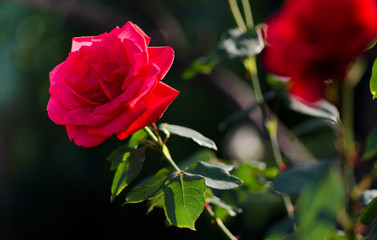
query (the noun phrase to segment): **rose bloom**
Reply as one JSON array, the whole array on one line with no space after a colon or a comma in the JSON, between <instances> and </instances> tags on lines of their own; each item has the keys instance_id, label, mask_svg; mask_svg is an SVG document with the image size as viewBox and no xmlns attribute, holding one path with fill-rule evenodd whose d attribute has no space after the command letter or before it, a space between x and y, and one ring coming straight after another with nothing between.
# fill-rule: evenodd
<instances>
[{"instance_id":1,"label":"rose bloom","mask_svg":"<svg viewBox=\"0 0 377 240\"><path fill-rule=\"evenodd\" d=\"M267 30L266 39L267 45L263 58L263 63L267 71L277 75L291 78L291 93L308 102L314 102L322 98L325 86L325 81L331 79L341 80L345 75L347 69L351 62L364 51L377 36L377 9L376 0L288 0L281 11L267 22Z\"/></svg>"},{"instance_id":2,"label":"rose bloom","mask_svg":"<svg viewBox=\"0 0 377 240\"><path fill-rule=\"evenodd\" d=\"M53 69L50 73L50 86L49 91L51 95L47 108L48 115L55 124L65 125L68 137L78 145L89 147L99 145L115 133L119 139L123 139L158 120L179 93L174 89L161 82L171 66L174 58L174 51L169 47L148 47L150 39L140 28L131 22L127 22L122 28L117 27L109 33L105 33L98 36L73 38L71 51L66 60Z\"/></svg>"}]
</instances>

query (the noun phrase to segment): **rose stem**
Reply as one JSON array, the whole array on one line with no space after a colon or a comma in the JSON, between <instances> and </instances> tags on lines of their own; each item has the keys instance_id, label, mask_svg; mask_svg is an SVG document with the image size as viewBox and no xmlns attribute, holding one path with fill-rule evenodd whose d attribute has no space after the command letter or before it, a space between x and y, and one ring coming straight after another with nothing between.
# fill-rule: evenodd
<instances>
[{"instance_id":1,"label":"rose stem","mask_svg":"<svg viewBox=\"0 0 377 240\"><path fill-rule=\"evenodd\" d=\"M265 103L259 80L258 73L255 56L250 56L244 60L244 65L250 75L252 87L256 100L262 112L264 126L267 131L269 138L270 143L273 151L274 159L279 169L283 169L284 164L279 145L277 138L277 130L278 124L277 119L267 119L267 112L265 107ZM229 0L230 7L239 29L245 31L247 31L236 1ZM289 218L294 222L294 207L290 198L287 194L281 193L282 198ZM252 13L250 6L246 1L242 1L245 13L245 15L251 17L248 21L248 28L254 28L252 17ZM296 224L294 224L294 228L296 228ZM241 20L237 19L241 17Z\"/></svg>"},{"instance_id":2,"label":"rose stem","mask_svg":"<svg viewBox=\"0 0 377 240\"><path fill-rule=\"evenodd\" d=\"M356 152L355 146L354 131L354 86L358 83L360 74L352 74L352 70L357 70L358 66L356 64L350 68L345 80L342 84L342 110L341 114L342 128L342 133L340 136L343 146L342 148L344 160L343 165L343 169L344 187L347 195L353 192L356 187L357 188L355 181L354 171ZM355 225L352 221L354 213L351 211L348 212L348 219L352 220L347 225L347 220L343 225L345 232L352 238L354 238L354 230L353 226ZM351 194L351 198L349 200L349 205L353 206L357 200L357 196L356 198Z\"/></svg>"},{"instance_id":3,"label":"rose stem","mask_svg":"<svg viewBox=\"0 0 377 240\"><path fill-rule=\"evenodd\" d=\"M246 24L249 29L254 28L254 23L251 9L250 5L249 0L242 0L242 4L245 16L246 22Z\"/></svg>"},{"instance_id":4,"label":"rose stem","mask_svg":"<svg viewBox=\"0 0 377 240\"><path fill-rule=\"evenodd\" d=\"M173 160L167 147L167 146L160 141L159 140L157 136L148 128L150 127L144 127L144 130L152 140L152 141L156 143L165 159L166 159L173 168L178 172L182 172L181 170L176 164Z\"/></svg>"},{"instance_id":5,"label":"rose stem","mask_svg":"<svg viewBox=\"0 0 377 240\"><path fill-rule=\"evenodd\" d=\"M220 218L218 217L216 217L215 213L213 211L210 206L205 206L205 208L207 212L216 223L219 228L220 226L220 228L225 235L231 240L238 240L238 238L234 236L224 224Z\"/></svg>"},{"instance_id":6,"label":"rose stem","mask_svg":"<svg viewBox=\"0 0 377 240\"><path fill-rule=\"evenodd\" d=\"M240 12L237 2L237 0L229 0L229 4L235 20L238 26L241 31L246 32L247 30L247 28Z\"/></svg>"}]
</instances>

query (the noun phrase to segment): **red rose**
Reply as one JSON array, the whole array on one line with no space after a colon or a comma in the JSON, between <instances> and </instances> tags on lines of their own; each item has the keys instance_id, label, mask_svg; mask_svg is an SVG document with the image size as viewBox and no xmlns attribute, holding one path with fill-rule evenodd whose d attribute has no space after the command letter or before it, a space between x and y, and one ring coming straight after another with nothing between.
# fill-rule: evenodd
<instances>
[{"instance_id":1,"label":"red rose","mask_svg":"<svg viewBox=\"0 0 377 240\"><path fill-rule=\"evenodd\" d=\"M99 145L112 135L117 134L118 138L123 139L146 126L151 124L158 120L179 93L175 90L161 82L171 66L174 58L174 51L169 47L148 47L150 39L140 28L128 21L122 28L117 27L109 33L105 33L98 36L73 38L71 52L65 61L53 69L50 73L50 87L49 91L51 95L47 108L49 118L57 124L65 125L69 138L79 145L89 147Z\"/></svg>"},{"instance_id":2,"label":"red rose","mask_svg":"<svg viewBox=\"0 0 377 240\"><path fill-rule=\"evenodd\" d=\"M267 46L265 50L263 61L266 70L274 74L292 78L292 93L306 101L314 102L323 97L324 81L335 78L339 80L343 78L351 61L365 50L370 42L377 37L377 6L375 0L289 0L279 13L267 22Z\"/></svg>"}]
</instances>

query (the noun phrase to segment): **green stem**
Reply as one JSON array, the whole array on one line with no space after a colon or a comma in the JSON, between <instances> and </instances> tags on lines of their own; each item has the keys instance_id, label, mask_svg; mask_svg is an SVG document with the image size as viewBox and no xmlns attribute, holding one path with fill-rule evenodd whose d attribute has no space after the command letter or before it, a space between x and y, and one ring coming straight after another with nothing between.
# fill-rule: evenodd
<instances>
[{"instance_id":1,"label":"green stem","mask_svg":"<svg viewBox=\"0 0 377 240\"><path fill-rule=\"evenodd\" d=\"M250 29L254 28L254 23L251 9L250 5L249 0L242 0L242 3L244 11L246 22L247 27Z\"/></svg>"},{"instance_id":2,"label":"green stem","mask_svg":"<svg viewBox=\"0 0 377 240\"><path fill-rule=\"evenodd\" d=\"M159 148L161 152L164 157L169 163L177 172L181 172L181 170L176 164L173 160L167 147L167 146L160 141L159 140L157 136L148 128L150 127L144 127L144 130L152 140Z\"/></svg>"},{"instance_id":3,"label":"green stem","mask_svg":"<svg viewBox=\"0 0 377 240\"><path fill-rule=\"evenodd\" d=\"M340 135L343 146L343 152L344 156L343 169L344 186L346 193L350 195L349 201L349 205L354 205L355 200L352 192L356 184L355 182L354 169L354 156L356 152L354 141L354 85L352 85L352 81L347 80L349 81L345 81L342 86L342 134ZM350 210L346 211L347 217L351 222L343 225L344 229L350 239L354 239L354 229L353 227L355 223L351 220L355 218L354 217L354 213Z\"/></svg>"},{"instance_id":4,"label":"green stem","mask_svg":"<svg viewBox=\"0 0 377 240\"><path fill-rule=\"evenodd\" d=\"M252 87L256 100L261 110L263 119L264 126L267 131L269 139L273 152L274 159L277 165L281 170L281 167L285 166L281 153L277 137L278 119L268 119L267 112L265 105L264 99L259 80L255 56L247 58L244 62L245 68L249 71L251 79ZM288 216L294 221L294 207L290 198L287 194L282 193L283 200ZM296 225L293 226L296 228Z\"/></svg>"},{"instance_id":5,"label":"green stem","mask_svg":"<svg viewBox=\"0 0 377 240\"><path fill-rule=\"evenodd\" d=\"M352 165L352 158L354 153L356 152L354 144L354 130L353 132L354 121L353 117L354 111L354 95L353 86L347 82L344 82L342 88L342 101L343 99L342 105L342 109L343 131L343 145L345 157L347 162L351 165Z\"/></svg>"},{"instance_id":6,"label":"green stem","mask_svg":"<svg viewBox=\"0 0 377 240\"><path fill-rule=\"evenodd\" d=\"M235 237L224 224L220 218L216 216L212 209L209 207L205 207L206 210L211 217L216 223L216 224L228 238L228 239L233 240L237 240L239 239Z\"/></svg>"},{"instance_id":7,"label":"green stem","mask_svg":"<svg viewBox=\"0 0 377 240\"><path fill-rule=\"evenodd\" d=\"M153 141L154 142L159 145L160 145L160 144L156 135L152 132L148 126L143 128L145 129L144 130Z\"/></svg>"},{"instance_id":8,"label":"green stem","mask_svg":"<svg viewBox=\"0 0 377 240\"><path fill-rule=\"evenodd\" d=\"M229 0L229 4L234 18L238 27L241 31L246 32L247 30L247 28L244 21L239 9L237 2L237 0Z\"/></svg>"}]
</instances>

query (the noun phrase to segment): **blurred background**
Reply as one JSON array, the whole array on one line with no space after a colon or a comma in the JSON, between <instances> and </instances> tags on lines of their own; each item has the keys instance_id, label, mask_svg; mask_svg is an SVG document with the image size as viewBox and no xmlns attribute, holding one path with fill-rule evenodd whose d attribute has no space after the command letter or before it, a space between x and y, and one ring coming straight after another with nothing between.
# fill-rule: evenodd
<instances>
[{"instance_id":1,"label":"blurred background","mask_svg":"<svg viewBox=\"0 0 377 240\"><path fill-rule=\"evenodd\" d=\"M242 65L234 60L219 65L210 76L200 75L191 80L184 80L182 76L185 68L196 58L211 54L227 30L236 26L226 0L10 0L0 0L0 239L51 239L89 237L133 237L139 239L155 238L182 239L221 239L221 235L203 214L196 223L197 232L167 226L163 210L158 209L146 215L148 204L123 205L124 195L110 203L110 189L114 172L109 171L110 165L106 158L122 142L113 137L100 146L88 149L77 146L69 141L64 127L56 125L47 117L46 108L49 97L49 72L67 57L70 50L72 37L98 35L131 21L141 27L151 38L151 46L169 45L176 51L176 59L164 81L181 92L160 121L186 126L197 130L215 141L223 150L217 153L219 157L247 160L259 160L265 154L263 141L258 138L257 130L248 124L237 125L232 128L219 129L219 124L234 112L250 104L250 97L246 81L242 81L245 72ZM285 214L280 200L270 192L268 196L261 194L250 198L243 213L229 224L231 230L247 239L260 239L269 224ZM282 0L255 0L251 2L256 24L262 22L280 7ZM174 158L178 161L200 149L188 140L173 138L174 146L171 150ZM148 153L142 175L147 176L164 164L158 156ZM324 155L334 153L331 143L328 152L321 148L317 151ZM375 122L376 115L367 121ZM325 132L323 137L332 141ZM234 133L240 133L235 138Z\"/></svg>"}]
</instances>

